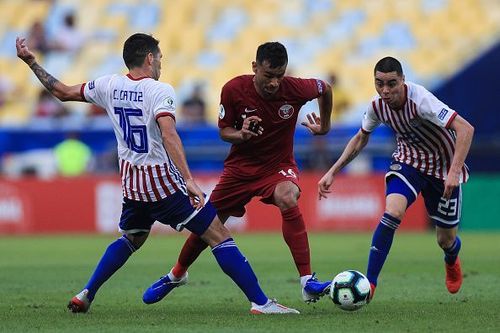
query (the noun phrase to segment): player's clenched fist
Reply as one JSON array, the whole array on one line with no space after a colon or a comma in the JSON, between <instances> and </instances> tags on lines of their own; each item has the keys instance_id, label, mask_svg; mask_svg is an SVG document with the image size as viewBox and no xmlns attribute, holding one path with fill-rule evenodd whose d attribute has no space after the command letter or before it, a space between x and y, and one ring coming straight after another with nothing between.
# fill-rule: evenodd
<instances>
[{"instance_id":1,"label":"player's clenched fist","mask_svg":"<svg viewBox=\"0 0 500 333\"><path fill-rule=\"evenodd\" d=\"M241 132L241 136L244 141L248 140L252 137L262 135L264 130L262 126L260 126L260 122L263 120L257 116L253 116L246 118L243 122Z\"/></svg>"}]
</instances>

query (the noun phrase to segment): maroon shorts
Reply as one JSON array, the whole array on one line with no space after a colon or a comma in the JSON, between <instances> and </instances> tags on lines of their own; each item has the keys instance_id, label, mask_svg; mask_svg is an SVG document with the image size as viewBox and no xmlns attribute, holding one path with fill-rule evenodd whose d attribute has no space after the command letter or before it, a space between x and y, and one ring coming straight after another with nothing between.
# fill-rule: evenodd
<instances>
[{"instance_id":1,"label":"maroon shorts","mask_svg":"<svg viewBox=\"0 0 500 333\"><path fill-rule=\"evenodd\" d=\"M280 183L286 181L291 181L300 189L298 182L298 170L296 166L286 166L273 173L261 178L248 180L240 179L228 174L224 173L221 176L218 183L210 196L210 201L215 207L219 215L240 217L244 215L245 211L245 205L255 196L261 197L261 201L267 204L274 204L273 194L276 186Z\"/></svg>"}]
</instances>

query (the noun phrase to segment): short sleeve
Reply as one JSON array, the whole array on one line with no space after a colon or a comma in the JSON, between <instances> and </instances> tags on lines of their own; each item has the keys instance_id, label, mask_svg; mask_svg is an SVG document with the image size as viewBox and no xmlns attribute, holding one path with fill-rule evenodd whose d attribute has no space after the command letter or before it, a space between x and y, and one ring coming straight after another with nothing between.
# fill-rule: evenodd
<instances>
[{"instance_id":1,"label":"short sleeve","mask_svg":"<svg viewBox=\"0 0 500 333\"><path fill-rule=\"evenodd\" d=\"M81 92L82 98L87 102L103 107L101 108L106 108L106 96L107 88L111 79L113 75L108 75L106 76L100 77L96 79L83 84L82 83Z\"/></svg>"},{"instance_id":2,"label":"short sleeve","mask_svg":"<svg viewBox=\"0 0 500 333\"><path fill-rule=\"evenodd\" d=\"M221 128L229 127L233 127L235 123L235 114L232 99L232 95L230 87L227 83L222 89L221 93L221 97L220 101L218 119L218 127Z\"/></svg>"},{"instance_id":3,"label":"short sleeve","mask_svg":"<svg viewBox=\"0 0 500 333\"><path fill-rule=\"evenodd\" d=\"M380 119L378 117L375 112L373 107L371 103L363 115L361 130L366 133L370 133L378 127L381 123Z\"/></svg>"},{"instance_id":4,"label":"short sleeve","mask_svg":"<svg viewBox=\"0 0 500 333\"><path fill-rule=\"evenodd\" d=\"M312 100L317 98L324 94L326 90L326 83L322 80L313 78L309 79L294 78L290 77L289 80L291 87L293 87L295 91L294 93L305 103Z\"/></svg>"},{"instance_id":5,"label":"short sleeve","mask_svg":"<svg viewBox=\"0 0 500 333\"><path fill-rule=\"evenodd\" d=\"M424 88L420 86L420 94L419 102L420 102L417 106L417 112L420 117L433 123L438 126L448 128L453 120L456 116L457 112L450 108L444 103L442 102L431 93Z\"/></svg>"},{"instance_id":6,"label":"short sleeve","mask_svg":"<svg viewBox=\"0 0 500 333\"><path fill-rule=\"evenodd\" d=\"M175 119L177 104L176 95L173 87L169 85L164 83L160 83L156 88L155 95L153 99L154 101L153 108L153 112L155 119L165 116L169 116Z\"/></svg>"}]
</instances>

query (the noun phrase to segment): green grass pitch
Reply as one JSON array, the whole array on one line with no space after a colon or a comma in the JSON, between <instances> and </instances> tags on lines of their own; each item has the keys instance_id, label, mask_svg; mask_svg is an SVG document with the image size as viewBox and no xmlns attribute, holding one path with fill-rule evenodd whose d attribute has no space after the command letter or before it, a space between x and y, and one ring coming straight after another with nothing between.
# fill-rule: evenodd
<instances>
[{"instance_id":1,"label":"green grass pitch","mask_svg":"<svg viewBox=\"0 0 500 333\"><path fill-rule=\"evenodd\" d=\"M441 250L437 246L434 233L416 234L401 233L396 236L391 253L382 273L374 302L355 312L342 312L326 297L316 304L306 305L301 301L298 279L287 247L279 234L235 235L236 241L253 266L266 293L285 304L299 309L303 314L296 316L252 316L249 312L249 304L233 283L221 272L208 250L204 253L190 270L190 283L176 290L163 301L154 305L144 305L141 299L143 290L174 264L185 235L153 235L139 252L134 254L124 267L103 286L87 314L71 314L66 309L67 301L83 287L108 243L117 237L88 235L84 236L0 237L0 332L254 332L331 332L340 331L365 332L500 332L500 233L462 233L463 246L461 256L465 279L461 291L454 295L448 294L444 284L444 267ZM365 272L371 234L310 234L313 267L321 279L331 279L337 273L346 269L355 269Z\"/></svg>"}]
</instances>

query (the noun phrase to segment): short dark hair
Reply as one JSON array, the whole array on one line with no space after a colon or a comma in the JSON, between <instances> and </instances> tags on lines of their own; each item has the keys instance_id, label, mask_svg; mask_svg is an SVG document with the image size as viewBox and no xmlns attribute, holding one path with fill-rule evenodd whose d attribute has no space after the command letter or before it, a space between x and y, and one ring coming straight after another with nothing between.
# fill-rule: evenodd
<instances>
[{"instance_id":1,"label":"short dark hair","mask_svg":"<svg viewBox=\"0 0 500 333\"><path fill-rule=\"evenodd\" d=\"M148 53L152 53L155 55L159 53L159 46L158 48L159 41L150 35L142 33L137 33L132 35L125 41L123 49L123 58L126 65L128 69L142 66L144 60Z\"/></svg>"},{"instance_id":2,"label":"short dark hair","mask_svg":"<svg viewBox=\"0 0 500 333\"><path fill-rule=\"evenodd\" d=\"M257 50L256 59L257 63L261 64L265 61L269 62L271 68L275 68L280 67L287 64L288 60L287 51L284 45L278 42L267 42L260 45Z\"/></svg>"},{"instance_id":3,"label":"short dark hair","mask_svg":"<svg viewBox=\"0 0 500 333\"><path fill-rule=\"evenodd\" d=\"M374 70L374 76L378 70L379 71L383 73L395 72L394 71L399 75L397 76L401 76L403 75L403 71L401 63L396 59L392 57L388 56L383 58L376 63Z\"/></svg>"}]
</instances>

